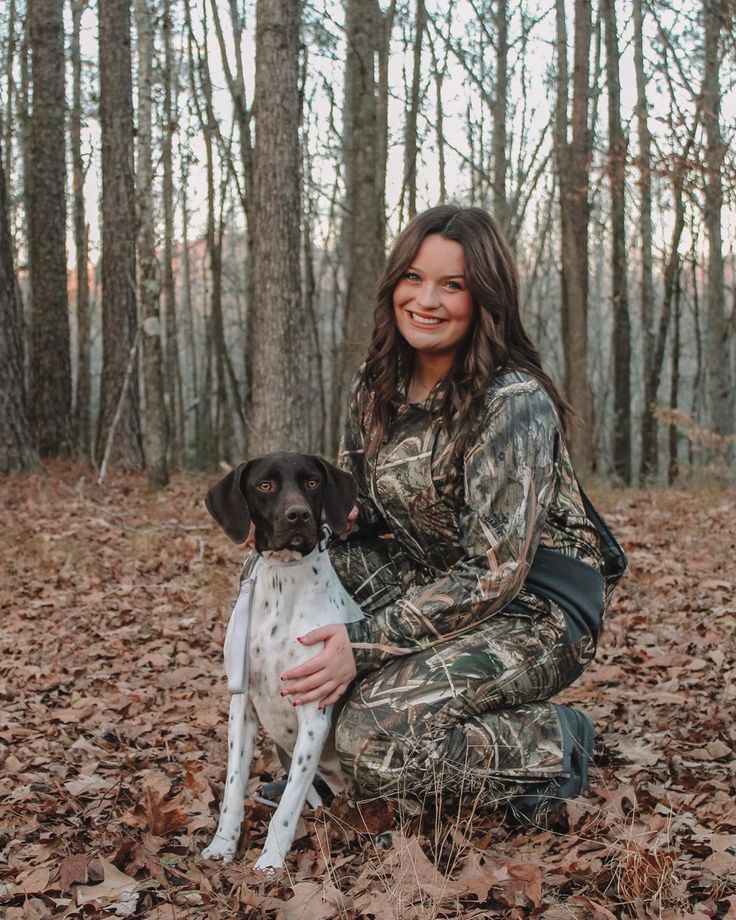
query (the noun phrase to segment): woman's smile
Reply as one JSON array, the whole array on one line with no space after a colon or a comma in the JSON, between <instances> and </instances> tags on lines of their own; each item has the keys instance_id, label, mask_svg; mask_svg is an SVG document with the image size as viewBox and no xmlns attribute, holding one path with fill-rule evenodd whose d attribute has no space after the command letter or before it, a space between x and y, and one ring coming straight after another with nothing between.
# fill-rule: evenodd
<instances>
[{"instance_id":1,"label":"woman's smile","mask_svg":"<svg viewBox=\"0 0 736 920\"><path fill-rule=\"evenodd\" d=\"M437 234L429 234L423 241L409 266L393 291L394 316L399 333L415 351L420 366L429 360L434 368L430 376L441 377L449 369L461 344L471 329L473 318L473 303L465 278L464 250L461 244Z\"/></svg>"}]
</instances>

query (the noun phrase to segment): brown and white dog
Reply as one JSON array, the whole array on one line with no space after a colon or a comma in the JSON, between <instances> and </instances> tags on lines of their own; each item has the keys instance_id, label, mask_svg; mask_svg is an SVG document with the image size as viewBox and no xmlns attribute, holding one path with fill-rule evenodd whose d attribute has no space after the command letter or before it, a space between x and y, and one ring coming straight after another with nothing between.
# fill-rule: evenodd
<instances>
[{"instance_id":1,"label":"brown and white dog","mask_svg":"<svg viewBox=\"0 0 736 920\"><path fill-rule=\"evenodd\" d=\"M296 825L306 800L320 804L312 783L317 769L335 793L344 787L344 778L335 754L332 736L332 705L320 710L317 702L307 702L295 708L281 693L280 675L318 653L324 645L303 647L296 638L318 627L362 619L362 611L344 589L319 538L322 520L336 534L344 531L355 500L355 485L351 476L316 456L280 451L238 466L207 493L206 506L225 532L236 544L246 541L251 521L255 526L256 549L260 557L250 578L245 580L227 632L225 654L232 697L229 716L227 776L217 830L203 857L232 860L237 848L244 811L244 798L259 720L270 737L292 757L286 788L269 826L265 847L254 867L260 870L281 869L293 841Z\"/></svg>"}]
</instances>

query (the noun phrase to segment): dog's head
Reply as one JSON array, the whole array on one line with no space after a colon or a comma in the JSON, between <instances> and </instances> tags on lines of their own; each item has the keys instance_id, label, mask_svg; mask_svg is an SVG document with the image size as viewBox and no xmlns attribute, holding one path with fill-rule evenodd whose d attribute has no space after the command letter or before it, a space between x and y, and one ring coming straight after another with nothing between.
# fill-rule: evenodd
<instances>
[{"instance_id":1,"label":"dog's head","mask_svg":"<svg viewBox=\"0 0 736 920\"><path fill-rule=\"evenodd\" d=\"M345 530L349 513L355 503L356 489L353 477L317 456L287 452L275 452L239 465L208 491L205 502L209 511L228 536L236 543L242 543L247 539L251 521L255 524L256 547L258 551L296 550L305 556L318 543L320 525L323 519L334 532L339 533Z\"/></svg>"}]
</instances>

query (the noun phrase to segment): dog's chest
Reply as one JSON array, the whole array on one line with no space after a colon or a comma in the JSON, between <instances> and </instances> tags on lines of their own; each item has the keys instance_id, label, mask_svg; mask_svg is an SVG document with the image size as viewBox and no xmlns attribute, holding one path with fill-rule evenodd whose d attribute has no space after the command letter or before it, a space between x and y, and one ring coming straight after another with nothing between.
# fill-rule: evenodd
<instances>
[{"instance_id":1,"label":"dog's chest","mask_svg":"<svg viewBox=\"0 0 736 920\"><path fill-rule=\"evenodd\" d=\"M283 673L322 651L323 643L307 646L301 645L296 639L318 627L355 618L349 602L331 567L327 571L324 566L307 564L293 567L262 567L255 584L252 604L249 658L249 694L261 723L269 735L287 751L293 749L298 727L297 712L290 697L280 697L285 685L280 679Z\"/></svg>"}]
</instances>

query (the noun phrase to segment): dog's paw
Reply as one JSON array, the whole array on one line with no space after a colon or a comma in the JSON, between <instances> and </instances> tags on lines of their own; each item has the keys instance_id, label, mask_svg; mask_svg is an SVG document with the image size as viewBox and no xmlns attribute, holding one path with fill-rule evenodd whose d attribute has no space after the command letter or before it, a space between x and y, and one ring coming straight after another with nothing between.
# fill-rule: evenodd
<instances>
[{"instance_id":1,"label":"dog's paw","mask_svg":"<svg viewBox=\"0 0 736 920\"><path fill-rule=\"evenodd\" d=\"M220 859L225 863L232 861L235 855L236 849L232 844L215 837L209 845L202 851L201 855L203 859Z\"/></svg>"},{"instance_id":2,"label":"dog's paw","mask_svg":"<svg viewBox=\"0 0 736 920\"><path fill-rule=\"evenodd\" d=\"M274 851L264 850L259 858L254 865L254 869L267 875L272 875L284 868L284 861L282 857Z\"/></svg>"}]
</instances>

